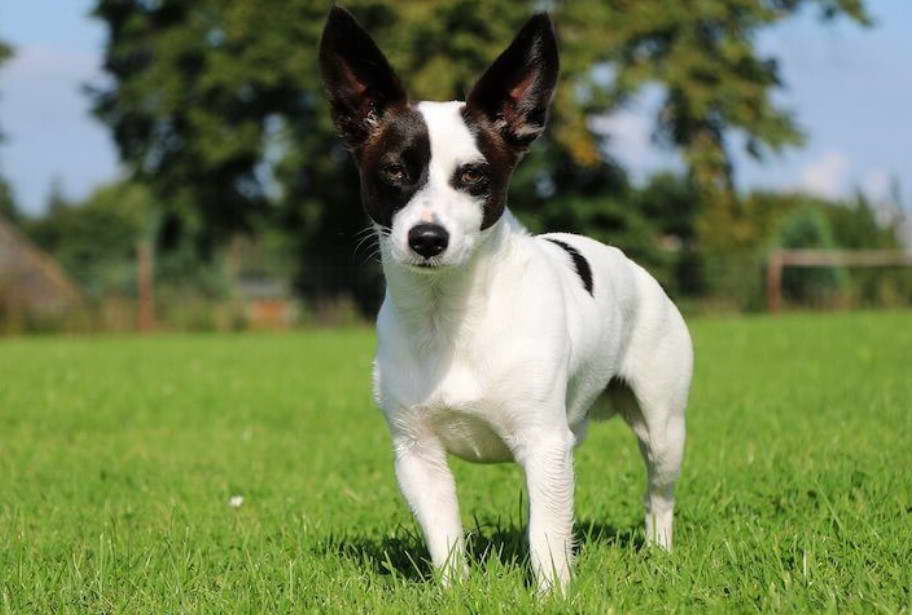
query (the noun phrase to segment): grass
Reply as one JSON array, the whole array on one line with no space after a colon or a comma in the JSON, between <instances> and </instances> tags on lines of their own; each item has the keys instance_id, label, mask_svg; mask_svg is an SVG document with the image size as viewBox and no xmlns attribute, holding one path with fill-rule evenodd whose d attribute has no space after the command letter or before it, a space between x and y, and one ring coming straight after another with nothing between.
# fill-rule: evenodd
<instances>
[{"instance_id":1,"label":"grass","mask_svg":"<svg viewBox=\"0 0 912 615\"><path fill-rule=\"evenodd\" d=\"M376 613L618 612L912 612L912 312L710 320L692 322L698 362L688 421L689 441L676 521L676 550L670 554L642 548L641 509L643 470L633 438L620 420L596 425L577 454L579 559L570 598L537 600L528 587L522 532L520 474L513 465L476 466L454 461L474 562L470 578L461 586L444 590L430 580L423 547L394 483L388 437L368 392L373 338L365 329L273 335L11 339L0 344L0 613L207 613L364 612ZM245 498L241 507L228 506L235 495Z\"/></svg>"}]
</instances>

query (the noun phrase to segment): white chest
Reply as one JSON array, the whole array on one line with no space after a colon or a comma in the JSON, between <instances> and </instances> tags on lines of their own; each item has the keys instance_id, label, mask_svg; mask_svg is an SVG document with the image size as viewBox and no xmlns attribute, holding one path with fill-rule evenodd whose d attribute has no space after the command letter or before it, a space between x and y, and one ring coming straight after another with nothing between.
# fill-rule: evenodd
<instances>
[{"instance_id":1,"label":"white chest","mask_svg":"<svg viewBox=\"0 0 912 615\"><path fill-rule=\"evenodd\" d=\"M512 454L503 439L510 429L502 398L503 387L498 386L498 379L492 371L485 369L485 363L466 354L455 353L416 361L408 361L397 364L382 361L378 356L377 371L377 386L382 408L397 425L419 437L430 435L438 439L448 452L472 462L498 462L512 460Z\"/></svg>"},{"instance_id":2,"label":"white chest","mask_svg":"<svg viewBox=\"0 0 912 615\"><path fill-rule=\"evenodd\" d=\"M466 413L449 409L442 409L433 413L431 420L431 430L443 444L447 452L469 461L479 463L493 463L513 460L512 453L488 417L482 414Z\"/></svg>"}]
</instances>

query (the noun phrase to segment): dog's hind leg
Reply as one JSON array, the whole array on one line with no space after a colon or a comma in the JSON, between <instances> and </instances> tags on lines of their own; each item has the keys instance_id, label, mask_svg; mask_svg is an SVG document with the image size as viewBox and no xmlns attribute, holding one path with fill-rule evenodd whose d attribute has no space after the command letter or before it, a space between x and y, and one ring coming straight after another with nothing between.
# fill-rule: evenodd
<instances>
[{"instance_id":1,"label":"dog's hind leg","mask_svg":"<svg viewBox=\"0 0 912 615\"><path fill-rule=\"evenodd\" d=\"M671 549L675 485L680 474L685 440L685 410L691 375L691 357L688 338L685 352L664 355L660 352L651 355L647 370L640 366L635 376L626 380L629 391L608 390L622 399L618 409L635 434L647 471L647 483L644 497L646 538L648 544L655 544L666 549Z\"/></svg>"},{"instance_id":2,"label":"dog's hind leg","mask_svg":"<svg viewBox=\"0 0 912 615\"><path fill-rule=\"evenodd\" d=\"M647 418L642 411L624 416L637 436L639 448L647 468L647 484L644 498L646 539L649 544L655 544L666 549L671 549L674 505L674 488L680 473L685 437L683 412L654 408L650 408L649 413L661 413L665 416Z\"/></svg>"}]
</instances>

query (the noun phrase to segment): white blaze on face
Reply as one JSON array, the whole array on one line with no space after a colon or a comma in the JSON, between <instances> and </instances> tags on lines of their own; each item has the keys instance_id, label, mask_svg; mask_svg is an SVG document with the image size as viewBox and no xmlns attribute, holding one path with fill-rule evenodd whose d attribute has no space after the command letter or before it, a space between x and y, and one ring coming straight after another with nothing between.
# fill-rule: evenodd
<instances>
[{"instance_id":1,"label":"white blaze on face","mask_svg":"<svg viewBox=\"0 0 912 615\"><path fill-rule=\"evenodd\" d=\"M416 107L424 118L428 128L431 152L430 169L430 184L439 183L448 186L454 170L467 163L483 161L484 157L477 148L474 136L470 132L461 113L465 103L458 101L449 102L421 102Z\"/></svg>"},{"instance_id":2,"label":"white blaze on face","mask_svg":"<svg viewBox=\"0 0 912 615\"><path fill-rule=\"evenodd\" d=\"M418 259L408 250L408 231L418 223L434 223L443 226L449 234L449 245L437 260L444 265L459 265L466 261L479 236L483 215L483 200L453 187L451 182L457 169L469 163L477 163L485 160L462 116L463 101L445 102L421 102L416 107L427 125L430 144L430 157L427 183L417 192L406 206L394 215L392 228L393 256L398 262L416 264Z\"/></svg>"}]
</instances>

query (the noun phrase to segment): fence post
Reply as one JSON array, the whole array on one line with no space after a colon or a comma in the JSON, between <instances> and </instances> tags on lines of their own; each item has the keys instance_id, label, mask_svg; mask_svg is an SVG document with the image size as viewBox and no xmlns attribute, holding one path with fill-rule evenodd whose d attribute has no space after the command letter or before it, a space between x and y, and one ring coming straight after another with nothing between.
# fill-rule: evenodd
<instances>
[{"instance_id":1,"label":"fence post","mask_svg":"<svg viewBox=\"0 0 912 615\"><path fill-rule=\"evenodd\" d=\"M773 314L778 313L781 307L781 295L782 287L781 283L784 260L782 250L775 249L770 252L767 268L767 297L768 311Z\"/></svg>"},{"instance_id":2,"label":"fence post","mask_svg":"<svg viewBox=\"0 0 912 615\"><path fill-rule=\"evenodd\" d=\"M137 263L138 303L137 326L140 331L147 332L152 330L155 326L153 281L154 270L152 241L148 239L139 239L137 243Z\"/></svg>"}]
</instances>

